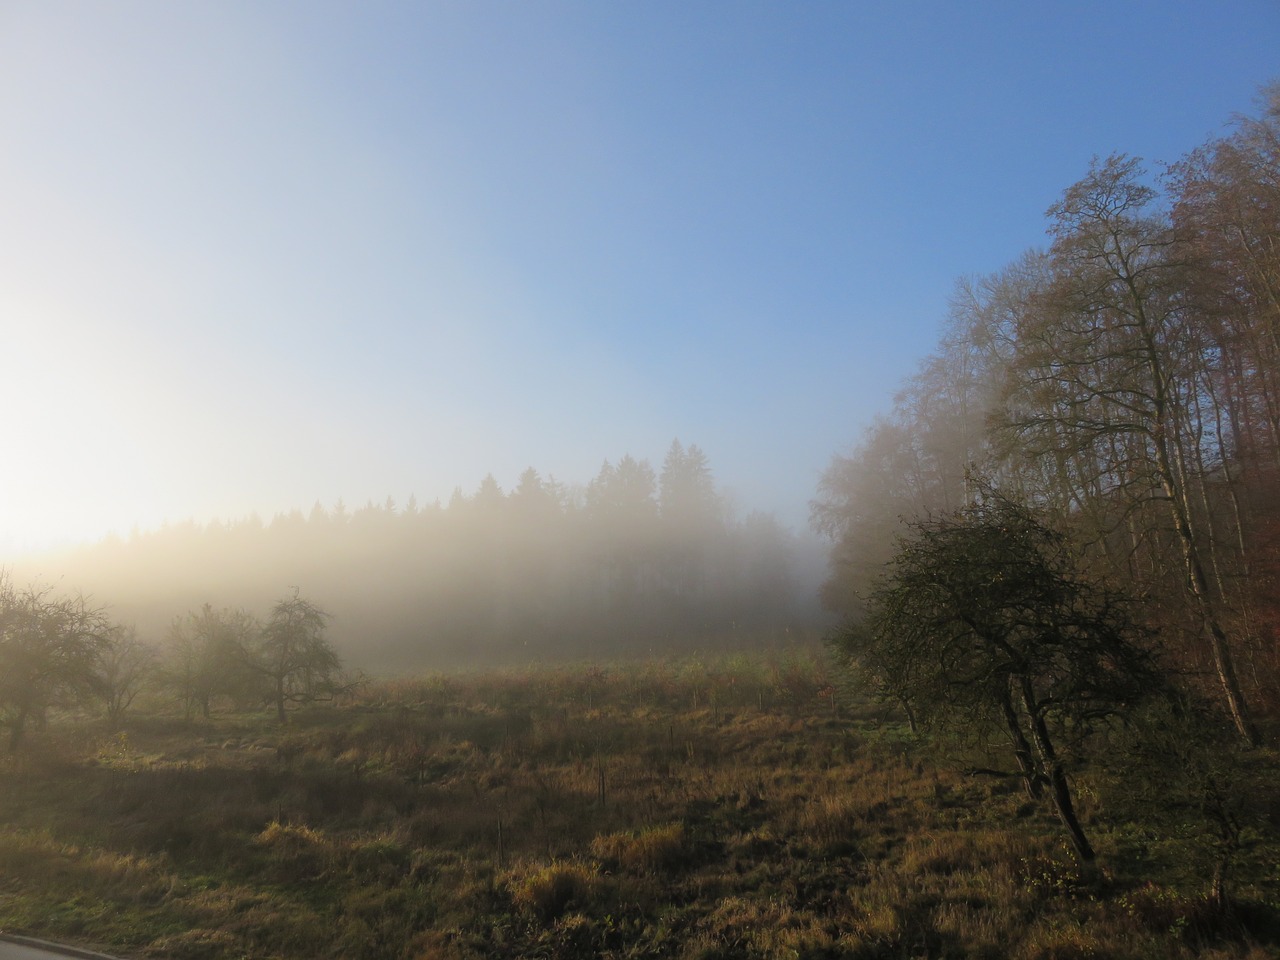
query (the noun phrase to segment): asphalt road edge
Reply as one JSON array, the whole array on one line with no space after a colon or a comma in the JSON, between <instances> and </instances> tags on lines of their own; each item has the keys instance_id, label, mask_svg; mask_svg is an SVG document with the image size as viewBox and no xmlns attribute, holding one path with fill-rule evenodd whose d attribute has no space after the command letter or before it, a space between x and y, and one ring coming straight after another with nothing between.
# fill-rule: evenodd
<instances>
[{"instance_id":1,"label":"asphalt road edge","mask_svg":"<svg viewBox=\"0 0 1280 960\"><path fill-rule=\"evenodd\" d=\"M54 954L86 960L121 960L121 958L87 949L56 943L35 938L0 932L0 941L10 942L15 944L42 949Z\"/></svg>"}]
</instances>

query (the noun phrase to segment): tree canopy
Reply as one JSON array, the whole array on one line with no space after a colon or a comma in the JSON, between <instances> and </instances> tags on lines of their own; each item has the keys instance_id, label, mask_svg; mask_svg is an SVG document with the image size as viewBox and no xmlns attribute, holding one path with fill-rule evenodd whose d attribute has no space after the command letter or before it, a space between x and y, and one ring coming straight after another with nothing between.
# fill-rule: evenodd
<instances>
[{"instance_id":1,"label":"tree canopy","mask_svg":"<svg viewBox=\"0 0 1280 960\"><path fill-rule=\"evenodd\" d=\"M1139 159L1118 154L1096 160L1047 212L1048 249L1031 251L1001 271L960 283L939 349L903 387L891 412L873 424L858 450L834 459L822 482L812 521L834 541L824 599L834 610L856 617L904 522L956 510L972 495L968 477L979 472L1005 495L1036 507L1070 537L1097 573L1142 602L1138 618L1158 633L1165 660L1185 684L1215 696L1245 742L1260 740L1257 716L1280 712L1280 611L1274 599L1280 559L1280 136L1279 84L1263 91L1262 110L1152 179Z\"/></svg>"}]
</instances>

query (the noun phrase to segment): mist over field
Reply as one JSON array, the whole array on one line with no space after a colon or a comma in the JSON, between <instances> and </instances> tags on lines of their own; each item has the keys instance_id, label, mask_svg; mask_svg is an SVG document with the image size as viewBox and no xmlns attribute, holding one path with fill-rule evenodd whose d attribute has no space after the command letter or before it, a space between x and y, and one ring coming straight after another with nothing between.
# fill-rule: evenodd
<instances>
[{"instance_id":1,"label":"mist over field","mask_svg":"<svg viewBox=\"0 0 1280 960\"><path fill-rule=\"evenodd\" d=\"M164 648L175 623L206 604L260 615L295 588L329 614L333 643L351 666L381 674L487 665L783 646L812 641L828 621L817 604L817 587L825 573L825 547L817 538L786 528L768 513L737 514L717 488L709 460L697 446L671 442L659 469L625 454L585 484L566 485L527 469L508 493L489 475L475 492L456 491L447 504L385 501L350 508L342 503L223 523L180 524L26 560L13 568L17 578L64 582L108 605L113 618L134 625L145 642Z\"/></svg>"}]
</instances>

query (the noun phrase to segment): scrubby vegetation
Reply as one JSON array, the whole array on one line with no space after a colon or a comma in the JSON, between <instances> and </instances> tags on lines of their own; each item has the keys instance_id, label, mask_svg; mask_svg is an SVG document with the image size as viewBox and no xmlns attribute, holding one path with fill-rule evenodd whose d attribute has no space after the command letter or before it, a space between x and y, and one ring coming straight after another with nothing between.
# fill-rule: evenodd
<instances>
[{"instance_id":1,"label":"scrubby vegetation","mask_svg":"<svg viewBox=\"0 0 1280 960\"><path fill-rule=\"evenodd\" d=\"M136 705L115 733L99 718L67 719L30 732L25 748L0 760L0 924L6 930L95 945L124 955L174 958L281 957L1006 957L1263 958L1280 949L1280 847L1275 756L1254 750L1250 768L1259 802L1233 814L1242 833L1233 861L1230 899L1215 900L1192 849L1203 835L1137 819L1100 773L1077 780L1079 813L1097 847L1099 870L1082 877L1049 808L1005 781L966 775L935 760L927 745L883 707L842 697L823 657L795 649L773 656L702 659L430 677L367 685L344 702L298 709L283 728L267 710L187 720L173 701Z\"/></svg>"}]
</instances>

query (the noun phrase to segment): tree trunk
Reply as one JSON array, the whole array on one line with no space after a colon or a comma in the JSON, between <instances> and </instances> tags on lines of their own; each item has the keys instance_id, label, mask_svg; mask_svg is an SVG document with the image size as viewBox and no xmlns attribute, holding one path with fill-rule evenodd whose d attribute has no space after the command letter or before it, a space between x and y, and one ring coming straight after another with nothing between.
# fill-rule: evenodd
<instances>
[{"instance_id":1,"label":"tree trunk","mask_svg":"<svg viewBox=\"0 0 1280 960\"><path fill-rule=\"evenodd\" d=\"M1236 673L1228 640L1221 624L1200 554L1199 538L1193 526L1185 470L1173 438L1179 435L1168 389L1168 381L1142 297L1131 276L1126 277L1146 351L1154 389L1151 438L1153 442L1160 484L1167 500L1176 532L1182 547L1183 557L1193 594L1210 634L1210 644L1216 671L1235 725L1247 742L1256 746L1260 740Z\"/></svg>"},{"instance_id":2,"label":"tree trunk","mask_svg":"<svg viewBox=\"0 0 1280 960\"><path fill-rule=\"evenodd\" d=\"M1042 799L1044 779L1035 766L1031 746L1024 734L1015 711L1008 696L1002 699L1001 705L1009 734L1014 746L1015 755L1028 797L1034 800Z\"/></svg>"},{"instance_id":3,"label":"tree trunk","mask_svg":"<svg viewBox=\"0 0 1280 960\"><path fill-rule=\"evenodd\" d=\"M1077 856L1083 866L1087 866L1093 863L1096 855L1080 824L1075 812L1066 777L1060 763L1054 762L1049 771L1049 779L1055 808L1060 820L1068 831Z\"/></svg>"},{"instance_id":4,"label":"tree trunk","mask_svg":"<svg viewBox=\"0 0 1280 960\"><path fill-rule=\"evenodd\" d=\"M1083 868L1090 868L1097 857L1077 817L1066 776L1051 740L1044 720L1036 708L1037 704L1029 679L1022 677L1021 681L1023 705L1027 713L1043 769L1049 784L1056 813L1069 835L1078 860Z\"/></svg>"},{"instance_id":5,"label":"tree trunk","mask_svg":"<svg viewBox=\"0 0 1280 960\"><path fill-rule=\"evenodd\" d=\"M902 698L900 702L906 714L909 726L909 730L912 735L917 735L919 731L916 716L909 702L906 698Z\"/></svg>"},{"instance_id":6,"label":"tree trunk","mask_svg":"<svg viewBox=\"0 0 1280 960\"><path fill-rule=\"evenodd\" d=\"M14 753L21 744L25 734L25 727L28 711L26 707L21 707L11 722L11 729L8 746L9 753Z\"/></svg>"},{"instance_id":7,"label":"tree trunk","mask_svg":"<svg viewBox=\"0 0 1280 960\"><path fill-rule=\"evenodd\" d=\"M1218 679L1223 691L1233 721L1242 737L1252 746L1260 744L1260 736L1253 722L1248 705L1236 673L1228 639L1219 621L1211 595L1208 578L1198 554L1196 539L1189 520L1187 505L1167 474L1162 479L1165 492L1168 497L1173 520L1182 549L1185 564L1193 595L1200 609L1210 636L1210 647ZM1162 456L1161 469L1169 462Z\"/></svg>"}]
</instances>

